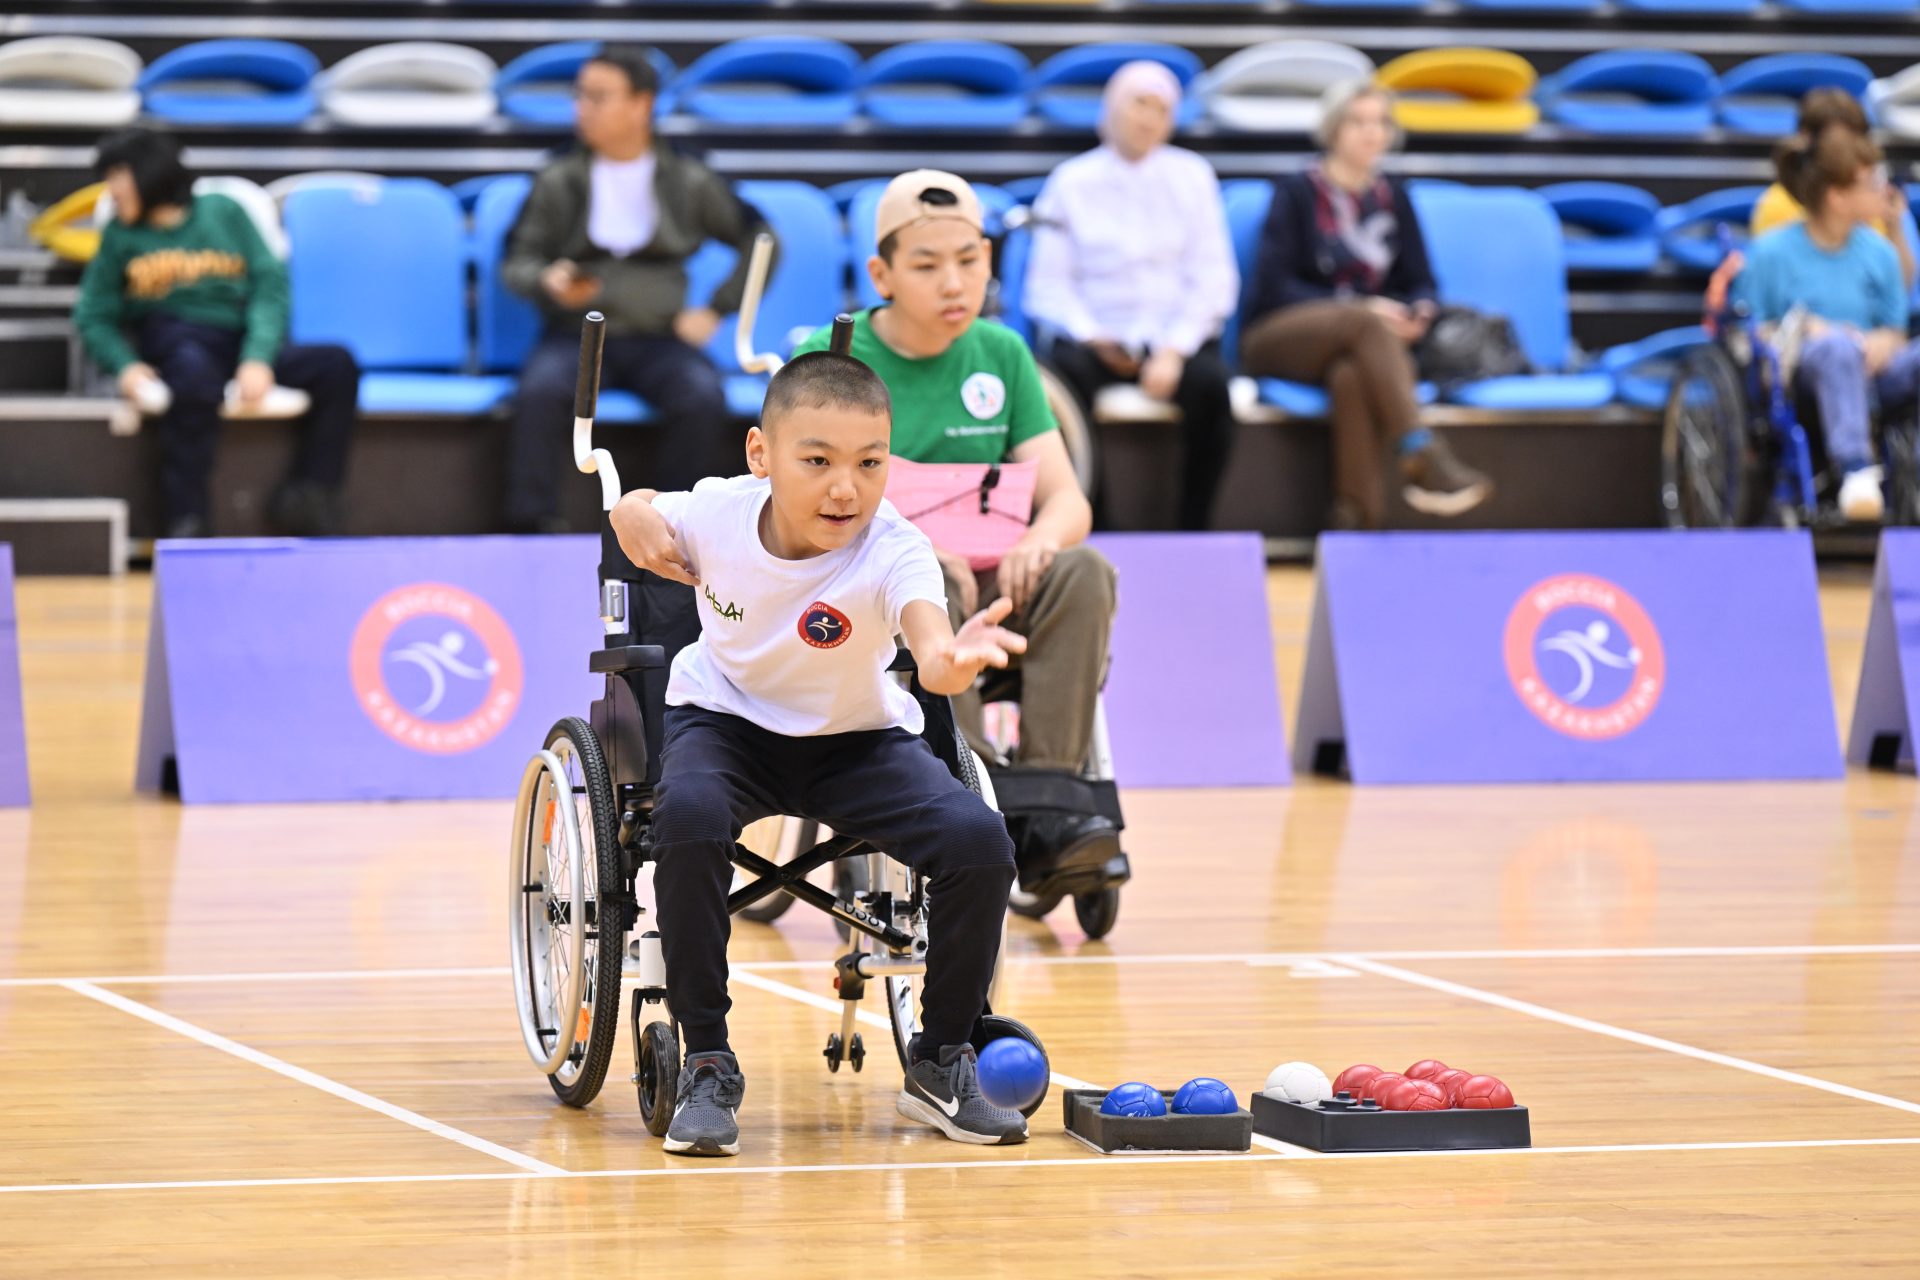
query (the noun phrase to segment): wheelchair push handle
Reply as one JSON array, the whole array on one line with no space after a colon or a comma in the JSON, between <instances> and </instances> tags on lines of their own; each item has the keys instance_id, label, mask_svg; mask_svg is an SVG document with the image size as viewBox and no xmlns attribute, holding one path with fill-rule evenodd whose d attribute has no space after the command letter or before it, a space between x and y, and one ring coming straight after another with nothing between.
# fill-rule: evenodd
<instances>
[{"instance_id":1,"label":"wheelchair push handle","mask_svg":"<svg viewBox=\"0 0 1920 1280\"><path fill-rule=\"evenodd\" d=\"M575 419L591 419L595 416L605 341L605 318L599 311L589 311L583 321L574 406Z\"/></svg>"},{"instance_id":2,"label":"wheelchair push handle","mask_svg":"<svg viewBox=\"0 0 1920 1280\"><path fill-rule=\"evenodd\" d=\"M605 338L605 318L600 312L587 312L583 322L575 401L575 417L573 435L573 454L577 470L587 474L598 474L601 480L602 511L611 511L621 496L622 490L616 466L607 450L594 448L592 444L593 419L596 410Z\"/></svg>"},{"instance_id":3,"label":"wheelchair push handle","mask_svg":"<svg viewBox=\"0 0 1920 1280\"><path fill-rule=\"evenodd\" d=\"M854 332L854 321L851 315L840 312L834 319L830 336L829 351L834 354L843 355L850 355Z\"/></svg>"},{"instance_id":4,"label":"wheelchair push handle","mask_svg":"<svg viewBox=\"0 0 1920 1280\"><path fill-rule=\"evenodd\" d=\"M764 231L756 235L752 246L747 277L735 329L735 358L741 369L749 373L777 373L783 363L777 354L753 351L754 335L762 299L767 287L776 243L771 235Z\"/></svg>"}]
</instances>

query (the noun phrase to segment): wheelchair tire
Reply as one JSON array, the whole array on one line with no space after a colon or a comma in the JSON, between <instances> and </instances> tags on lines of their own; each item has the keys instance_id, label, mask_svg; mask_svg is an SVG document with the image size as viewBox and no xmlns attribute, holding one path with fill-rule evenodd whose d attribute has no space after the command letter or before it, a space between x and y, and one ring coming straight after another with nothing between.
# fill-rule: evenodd
<instances>
[{"instance_id":1,"label":"wheelchair tire","mask_svg":"<svg viewBox=\"0 0 1920 1280\"><path fill-rule=\"evenodd\" d=\"M1920 424L1910 412L1900 424L1887 427L1883 432L1884 488L1886 507L1884 522L1887 526L1920 526Z\"/></svg>"},{"instance_id":2,"label":"wheelchair tire","mask_svg":"<svg viewBox=\"0 0 1920 1280\"><path fill-rule=\"evenodd\" d=\"M545 745L566 766L580 816L579 835L590 846L584 850L589 918L582 923L586 931L585 972L572 1052L548 1080L558 1099L570 1106L585 1107L598 1095L611 1063L621 1014L620 993L627 906L611 780L596 735L585 720L570 716L554 724Z\"/></svg>"},{"instance_id":3,"label":"wheelchair tire","mask_svg":"<svg viewBox=\"0 0 1920 1280\"><path fill-rule=\"evenodd\" d=\"M975 1025L972 1041L977 1053L984 1051L987 1044L995 1040L1011 1037L1022 1039L1035 1047L1046 1058L1046 1048L1035 1032L1019 1021L1006 1016L989 1013L982 1016ZM1030 1118L1039 1111L1046 1101L1047 1092L1043 1091L1040 1097L1020 1110L1023 1115ZM1049 1076L1051 1076L1049 1057Z\"/></svg>"},{"instance_id":4,"label":"wheelchair tire","mask_svg":"<svg viewBox=\"0 0 1920 1280\"><path fill-rule=\"evenodd\" d=\"M680 1056L677 1038L669 1024L657 1021L648 1024L641 1032L636 1050L636 1085L640 1112L649 1134L664 1138L670 1126L677 1096Z\"/></svg>"},{"instance_id":5,"label":"wheelchair tire","mask_svg":"<svg viewBox=\"0 0 1920 1280\"><path fill-rule=\"evenodd\" d=\"M1074 908L1076 919L1089 940L1098 940L1105 937L1116 924L1120 905L1120 889L1115 887L1074 895Z\"/></svg>"},{"instance_id":6,"label":"wheelchair tire","mask_svg":"<svg viewBox=\"0 0 1920 1280\"><path fill-rule=\"evenodd\" d=\"M1743 527L1752 524L1767 498L1757 450L1751 432L1751 413L1741 372L1724 348L1711 344L1689 352L1674 380L1663 416L1661 501L1666 521L1671 528Z\"/></svg>"},{"instance_id":7,"label":"wheelchair tire","mask_svg":"<svg viewBox=\"0 0 1920 1280\"><path fill-rule=\"evenodd\" d=\"M1016 887L1009 896L1009 908L1012 913L1022 918L1037 920L1042 919L1051 913L1062 901L1063 895L1058 893L1038 894L1027 894Z\"/></svg>"},{"instance_id":8,"label":"wheelchair tire","mask_svg":"<svg viewBox=\"0 0 1920 1280\"><path fill-rule=\"evenodd\" d=\"M1043 393L1059 427L1061 436L1083 493L1091 500L1096 492L1099 468L1092 424L1073 392L1059 375L1045 364L1037 364Z\"/></svg>"}]
</instances>

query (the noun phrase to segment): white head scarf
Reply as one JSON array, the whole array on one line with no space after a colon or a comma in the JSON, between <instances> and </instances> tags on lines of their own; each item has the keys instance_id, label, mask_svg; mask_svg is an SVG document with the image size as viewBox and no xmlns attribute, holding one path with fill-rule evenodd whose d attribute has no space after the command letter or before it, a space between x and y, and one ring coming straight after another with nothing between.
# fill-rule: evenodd
<instances>
[{"instance_id":1,"label":"white head scarf","mask_svg":"<svg viewBox=\"0 0 1920 1280\"><path fill-rule=\"evenodd\" d=\"M1162 63L1150 60L1136 60L1123 65L1110 77L1103 90L1102 113L1099 131L1103 138L1107 137L1115 117L1124 104L1142 95L1157 97L1167 105L1170 113L1177 113L1182 94L1179 82L1173 72Z\"/></svg>"}]
</instances>

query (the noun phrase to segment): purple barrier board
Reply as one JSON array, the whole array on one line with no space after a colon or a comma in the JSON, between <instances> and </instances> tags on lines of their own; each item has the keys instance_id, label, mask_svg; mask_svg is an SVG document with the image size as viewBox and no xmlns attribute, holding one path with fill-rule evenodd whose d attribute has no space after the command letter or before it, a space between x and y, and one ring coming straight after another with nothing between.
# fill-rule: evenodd
<instances>
[{"instance_id":1,"label":"purple barrier board","mask_svg":"<svg viewBox=\"0 0 1920 1280\"><path fill-rule=\"evenodd\" d=\"M1255 534L1214 534L1105 534L1090 540L1119 570L1119 605L1112 639L1110 672L1104 698L1116 779L1123 787L1278 786L1291 781L1273 660L1263 544Z\"/></svg>"},{"instance_id":2,"label":"purple barrier board","mask_svg":"<svg viewBox=\"0 0 1920 1280\"><path fill-rule=\"evenodd\" d=\"M1344 750L1345 768L1356 783L1475 783L1541 781L1792 779L1838 777L1843 770L1825 653L1811 540L1804 531L1645 532L1334 534L1320 540L1316 595L1295 745L1295 767L1328 769Z\"/></svg>"},{"instance_id":3,"label":"purple barrier board","mask_svg":"<svg viewBox=\"0 0 1920 1280\"><path fill-rule=\"evenodd\" d=\"M1920 728L1920 529L1888 529L1882 533L1876 562L1871 609L1860 678L1848 741L1847 760L1853 764L1913 769L1915 765L1914 733Z\"/></svg>"},{"instance_id":4,"label":"purple barrier board","mask_svg":"<svg viewBox=\"0 0 1920 1280\"><path fill-rule=\"evenodd\" d=\"M30 790L24 728L12 552L10 544L0 543L0 808L30 805Z\"/></svg>"},{"instance_id":5,"label":"purple barrier board","mask_svg":"<svg viewBox=\"0 0 1920 1280\"><path fill-rule=\"evenodd\" d=\"M166 757L175 758L182 800L195 803L503 797L514 794L524 763L559 716L586 714L603 681L587 672L588 654L602 643L597 610L597 537L314 540L239 540L159 543L136 783L147 790L159 787Z\"/></svg>"}]
</instances>

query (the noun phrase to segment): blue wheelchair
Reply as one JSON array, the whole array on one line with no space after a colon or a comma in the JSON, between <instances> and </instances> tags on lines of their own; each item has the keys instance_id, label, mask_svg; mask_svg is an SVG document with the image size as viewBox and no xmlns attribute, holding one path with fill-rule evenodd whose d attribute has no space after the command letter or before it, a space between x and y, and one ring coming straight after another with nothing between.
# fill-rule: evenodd
<instances>
[{"instance_id":1,"label":"blue wheelchair","mask_svg":"<svg viewBox=\"0 0 1920 1280\"><path fill-rule=\"evenodd\" d=\"M658 922L653 918L649 826L660 762L668 671L674 654L700 634L694 589L639 570L622 553L609 527L603 528L599 607L606 643L589 656L589 670L604 677L604 691L585 715L559 719L524 769L516 799L509 848L509 942L515 1002L526 1051L563 1104L584 1108L598 1095L614 1057L624 977L630 982L634 1073L641 1115L650 1133L664 1135L671 1119L681 1063L679 1032L669 1003ZM868 982L882 983L897 1057L905 1070L919 1025L919 993L929 944L926 880L863 841L839 835L795 849L783 864L737 843L730 860L744 877L729 894L729 912L742 913L776 894L816 907L838 922L851 947L832 966L843 1019L823 1051L829 1067L861 1069L866 1053L855 1019ZM574 433L575 462L601 479L603 510L611 511L622 492L610 454L590 445L605 321L591 312L584 325ZM924 737L933 751L964 784L993 804L992 783L957 728L947 698L926 692L905 653L894 665L925 713ZM1036 1035L1017 1020L987 1012L973 1028L974 1047L1016 1036L1045 1051ZM816 869L856 863L863 873L830 891L808 882ZM836 321L836 350L851 338L851 320Z\"/></svg>"},{"instance_id":2,"label":"blue wheelchair","mask_svg":"<svg viewBox=\"0 0 1920 1280\"><path fill-rule=\"evenodd\" d=\"M1817 407L1793 385L1781 352L1743 305L1731 302L1708 315L1710 341L1685 351L1668 393L1662 425L1661 502L1666 523L1673 528L1776 526L1831 530L1848 526L1834 502L1838 479L1827 469L1823 435L1805 425L1817 421ZM1882 466L1887 525L1920 523L1920 404L1879 405L1873 432Z\"/></svg>"}]
</instances>

